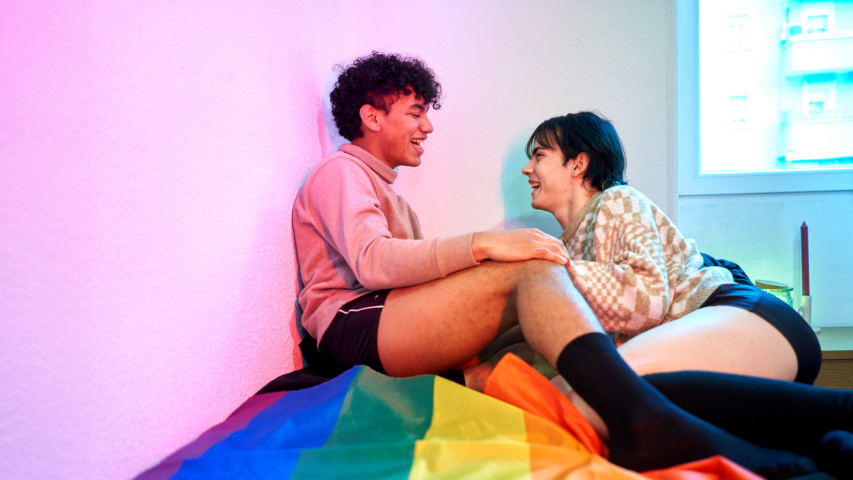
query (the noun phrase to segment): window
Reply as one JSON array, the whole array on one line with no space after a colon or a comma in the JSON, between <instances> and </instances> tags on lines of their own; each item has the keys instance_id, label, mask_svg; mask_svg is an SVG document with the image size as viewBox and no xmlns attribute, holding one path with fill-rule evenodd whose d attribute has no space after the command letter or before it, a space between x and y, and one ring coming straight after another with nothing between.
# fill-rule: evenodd
<instances>
[{"instance_id":1,"label":"window","mask_svg":"<svg viewBox=\"0 0 853 480\"><path fill-rule=\"evenodd\" d=\"M732 96L729 100L730 121L733 128L742 128L746 126L746 106L747 96Z\"/></svg>"},{"instance_id":2,"label":"window","mask_svg":"<svg viewBox=\"0 0 853 480\"><path fill-rule=\"evenodd\" d=\"M848 30L836 30L834 16L853 18L853 1L832 1L788 0L784 2L769 2L758 0L677 0L678 28L678 71L679 187L681 195L853 190L853 22Z\"/></svg>"},{"instance_id":3,"label":"window","mask_svg":"<svg viewBox=\"0 0 853 480\"><path fill-rule=\"evenodd\" d=\"M819 35L834 31L835 9L836 3L849 3L849 1L821 2L827 4L827 7L815 8L804 8L809 2L801 0L794 3L801 6L802 16L802 21L806 35ZM840 9L843 11L847 9L847 5L839 5Z\"/></svg>"},{"instance_id":4,"label":"window","mask_svg":"<svg viewBox=\"0 0 853 480\"><path fill-rule=\"evenodd\" d=\"M746 33L746 21L747 17L744 13L740 15L729 15L729 48L735 50L745 49L746 45L746 41L745 37Z\"/></svg>"},{"instance_id":5,"label":"window","mask_svg":"<svg viewBox=\"0 0 853 480\"><path fill-rule=\"evenodd\" d=\"M827 30L827 14L821 15L812 15L807 17L807 34L821 33L825 33Z\"/></svg>"},{"instance_id":6,"label":"window","mask_svg":"<svg viewBox=\"0 0 853 480\"><path fill-rule=\"evenodd\" d=\"M805 82L803 92L803 101L802 114L809 116L819 116L832 110L830 106L830 89L834 89L834 84L820 83L812 84Z\"/></svg>"}]
</instances>

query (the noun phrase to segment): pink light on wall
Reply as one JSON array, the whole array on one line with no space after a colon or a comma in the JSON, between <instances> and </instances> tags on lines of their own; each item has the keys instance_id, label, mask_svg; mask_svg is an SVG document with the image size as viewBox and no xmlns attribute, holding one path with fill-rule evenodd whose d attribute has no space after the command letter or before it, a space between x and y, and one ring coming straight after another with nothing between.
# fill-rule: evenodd
<instances>
[{"instance_id":1,"label":"pink light on wall","mask_svg":"<svg viewBox=\"0 0 853 480\"><path fill-rule=\"evenodd\" d=\"M631 156L629 180L655 200L667 176L667 61L667 2L570 2L542 0L534 8L550 15L529 16L530 5L509 3L496 10L490 2L439 0L418 11L413 24L395 2L352 0L333 2L146 1L132 2L7 0L0 2L0 338L0 478L130 478L222 418L268 380L299 365L293 325L296 282L290 215L294 196L307 172L340 141L326 112L336 65L377 49L420 55L436 71L448 94L443 108L431 117L436 128L422 167L402 170L395 188L415 207L427 235L447 235L512 223L529 212L521 146L535 124L554 115L590 107L602 110L618 123ZM508 208L520 200L524 211ZM525 192L515 195L516 180Z\"/></svg>"},{"instance_id":2,"label":"pink light on wall","mask_svg":"<svg viewBox=\"0 0 853 480\"><path fill-rule=\"evenodd\" d=\"M0 478L33 478L128 478L220 419L269 380L302 364L295 348L294 301L297 289L289 209L303 176L323 157L321 82L305 49L287 48L270 55L270 45L294 45L308 37L299 6L251 7L236 3L212 9L205 3L22 2L0 2L0 202L2 265L0 269L0 299L2 374L0 449Z\"/></svg>"}]
</instances>

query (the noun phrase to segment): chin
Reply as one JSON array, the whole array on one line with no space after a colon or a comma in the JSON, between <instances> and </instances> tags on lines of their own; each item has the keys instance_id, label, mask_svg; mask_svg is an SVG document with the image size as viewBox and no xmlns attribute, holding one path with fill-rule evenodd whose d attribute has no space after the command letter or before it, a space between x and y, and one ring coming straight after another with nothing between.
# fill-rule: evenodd
<instances>
[{"instance_id":1,"label":"chin","mask_svg":"<svg viewBox=\"0 0 853 480\"><path fill-rule=\"evenodd\" d=\"M552 213L551 210L550 210L545 207L536 204L535 201L532 201L531 203L531 207L536 210L545 211L545 212Z\"/></svg>"}]
</instances>

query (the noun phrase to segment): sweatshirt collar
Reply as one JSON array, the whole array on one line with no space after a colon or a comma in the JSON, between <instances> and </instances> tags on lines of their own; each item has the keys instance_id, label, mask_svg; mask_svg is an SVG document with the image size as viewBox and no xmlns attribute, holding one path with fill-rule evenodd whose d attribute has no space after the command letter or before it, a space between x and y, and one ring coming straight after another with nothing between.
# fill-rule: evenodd
<instances>
[{"instance_id":1,"label":"sweatshirt collar","mask_svg":"<svg viewBox=\"0 0 853 480\"><path fill-rule=\"evenodd\" d=\"M582 208L578 211L570 223L569 223L560 236L560 240L566 243L572 237L587 214L593 211L599 199L603 193L601 190L592 195Z\"/></svg>"},{"instance_id":2,"label":"sweatshirt collar","mask_svg":"<svg viewBox=\"0 0 853 480\"><path fill-rule=\"evenodd\" d=\"M381 161L363 148L350 144L342 144L338 150L354 157L361 161L386 181L390 184L393 184L397 176L397 172Z\"/></svg>"}]
</instances>

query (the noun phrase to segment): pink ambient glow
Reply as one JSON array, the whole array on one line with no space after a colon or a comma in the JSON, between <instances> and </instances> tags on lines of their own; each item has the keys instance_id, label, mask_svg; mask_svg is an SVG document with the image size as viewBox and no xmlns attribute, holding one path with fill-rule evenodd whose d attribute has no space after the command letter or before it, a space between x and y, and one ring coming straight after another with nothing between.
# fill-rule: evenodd
<instances>
[{"instance_id":1,"label":"pink ambient glow","mask_svg":"<svg viewBox=\"0 0 853 480\"><path fill-rule=\"evenodd\" d=\"M0 363L0 478L120 479L133 477L221 420L269 380L301 365L294 328L297 284L290 214L296 192L309 170L341 143L329 115L328 96L337 74L333 67L376 49L419 55L435 70L447 92L443 108L430 116L435 128L419 168L402 168L394 188L415 208L426 236L448 236L503 224L507 228L560 226L529 208L529 188L519 171L526 161L522 146L533 127L547 117L584 108L598 108L623 125L627 150L643 161L629 165L629 180L659 205L676 205L668 184L670 110L667 29L649 27L667 24L675 12L671 2L566 2L543 0L536 8L550 14L531 17L529 4L438 0L406 22L397 3L372 0L244 2L234 0L204 1L0 0Z\"/></svg>"},{"instance_id":2,"label":"pink ambient glow","mask_svg":"<svg viewBox=\"0 0 853 480\"><path fill-rule=\"evenodd\" d=\"M235 3L211 10L202 5L163 3L159 6L89 2L24 2L0 2L0 65L15 67L2 69L0 128L0 213L2 217L0 291L4 329L0 350L13 359L2 364L0 448L15 466L0 465L0 478L43 478L129 478L225 416L270 379L300 366L293 302L298 290L289 211L303 177L331 147L323 124L322 83L302 49L282 49L272 62L265 44L287 45L308 35L296 16Z\"/></svg>"}]
</instances>

